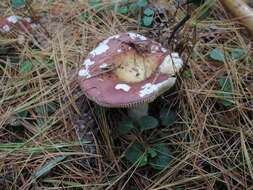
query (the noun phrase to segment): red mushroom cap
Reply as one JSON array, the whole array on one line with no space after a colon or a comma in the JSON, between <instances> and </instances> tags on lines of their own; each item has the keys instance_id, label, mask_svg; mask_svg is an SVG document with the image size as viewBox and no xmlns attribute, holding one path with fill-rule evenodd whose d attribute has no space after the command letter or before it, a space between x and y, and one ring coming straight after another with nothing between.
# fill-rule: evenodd
<instances>
[{"instance_id":1,"label":"red mushroom cap","mask_svg":"<svg viewBox=\"0 0 253 190\"><path fill-rule=\"evenodd\" d=\"M87 97L100 105L107 107L128 107L145 102L147 103L153 101L158 96L172 86L175 82L176 78L173 76L178 69L182 66L182 61L176 53L169 55L169 52L158 43L138 34L130 32L112 36L100 43L86 58L81 69L80 68L78 78L81 88ZM172 62L177 61L174 66L175 69L171 68Z\"/></svg>"},{"instance_id":2,"label":"red mushroom cap","mask_svg":"<svg viewBox=\"0 0 253 190\"><path fill-rule=\"evenodd\" d=\"M19 31L26 32L27 29L29 31L36 27L38 26L32 22L31 18L27 17L22 17L14 15L11 16L10 16L0 19L0 32L5 33L11 32L13 28L17 28L18 30Z\"/></svg>"}]
</instances>

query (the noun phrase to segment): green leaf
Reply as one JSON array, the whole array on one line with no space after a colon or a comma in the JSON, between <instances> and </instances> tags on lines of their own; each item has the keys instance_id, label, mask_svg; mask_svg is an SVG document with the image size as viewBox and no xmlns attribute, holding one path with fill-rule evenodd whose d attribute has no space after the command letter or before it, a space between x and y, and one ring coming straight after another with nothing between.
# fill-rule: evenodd
<instances>
[{"instance_id":1,"label":"green leaf","mask_svg":"<svg viewBox=\"0 0 253 190\"><path fill-rule=\"evenodd\" d=\"M57 104L54 102L49 102L49 103L35 107L35 111L38 115L43 116L47 116L53 113L57 110Z\"/></svg>"},{"instance_id":2,"label":"green leaf","mask_svg":"<svg viewBox=\"0 0 253 190\"><path fill-rule=\"evenodd\" d=\"M47 111L45 106L37 106L36 108L35 106L35 111L38 115L42 116L46 116L47 115Z\"/></svg>"},{"instance_id":3,"label":"green leaf","mask_svg":"<svg viewBox=\"0 0 253 190\"><path fill-rule=\"evenodd\" d=\"M82 12L80 15L81 22L82 21L86 21L91 15L87 12Z\"/></svg>"},{"instance_id":4,"label":"green leaf","mask_svg":"<svg viewBox=\"0 0 253 190\"><path fill-rule=\"evenodd\" d=\"M131 3L129 6L129 10L133 15L137 14L137 13L139 9L139 7L137 3Z\"/></svg>"},{"instance_id":5,"label":"green leaf","mask_svg":"<svg viewBox=\"0 0 253 190\"><path fill-rule=\"evenodd\" d=\"M173 111L172 111L165 109L161 109L160 113L160 117L161 123L163 126L169 126L175 123L177 116L177 114Z\"/></svg>"},{"instance_id":6,"label":"green leaf","mask_svg":"<svg viewBox=\"0 0 253 190\"><path fill-rule=\"evenodd\" d=\"M146 8L144 11L144 15L148 16L149 17L154 15L154 10L150 8Z\"/></svg>"},{"instance_id":7,"label":"green leaf","mask_svg":"<svg viewBox=\"0 0 253 190\"><path fill-rule=\"evenodd\" d=\"M148 0L138 0L137 5L142 8L146 6L147 6L148 2Z\"/></svg>"},{"instance_id":8,"label":"green leaf","mask_svg":"<svg viewBox=\"0 0 253 190\"><path fill-rule=\"evenodd\" d=\"M102 7L101 2L101 0L89 0L88 3L89 7L93 9L100 9Z\"/></svg>"},{"instance_id":9,"label":"green leaf","mask_svg":"<svg viewBox=\"0 0 253 190\"><path fill-rule=\"evenodd\" d=\"M210 12L209 8L208 10L202 12L201 16L200 14L200 19L205 19L209 16Z\"/></svg>"},{"instance_id":10,"label":"green leaf","mask_svg":"<svg viewBox=\"0 0 253 190\"><path fill-rule=\"evenodd\" d=\"M155 128L159 126L159 123L157 119L151 116L143 116L143 118L142 116L138 122L139 126L141 131L143 131Z\"/></svg>"},{"instance_id":11,"label":"green leaf","mask_svg":"<svg viewBox=\"0 0 253 190\"><path fill-rule=\"evenodd\" d=\"M192 72L189 70L187 70L183 72L182 75L183 78L192 78Z\"/></svg>"},{"instance_id":12,"label":"green leaf","mask_svg":"<svg viewBox=\"0 0 253 190\"><path fill-rule=\"evenodd\" d=\"M125 154L125 157L130 163L134 164L138 164L139 168L140 167L147 165L148 162L147 155L145 152L145 148L142 144L138 143L134 143L133 145L129 147Z\"/></svg>"},{"instance_id":13,"label":"green leaf","mask_svg":"<svg viewBox=\"0 0 253 190\"><path fill-rule=\"evenodd\" d=\"M157 144L153 146L153 149L156 151L157 155L157 156L151 159L149 163L153 168L158 170L162 170L171 162L172 158L170 150L167 148L165 144Z\"/></svg>"},{"instance_id":14,"label":"green leaf","mask_svg":"<svg viewBox=\"0 0 253 190\"><path fill-rule=\"evenodd\" d=\"M219 91L221 92L217 92L216 94L221 101L222 104L226 107L232 107L233 105L233 96L227 92Z\"/></svg>"},{"instance_id":15,"label":"green leaf","mask_svg":"<svg viewBox=\"0 0 253 190\"><path fill-rule=\"evenodd\" d=\"M56 166L67 157L65 156L59 156L61 157L57 157L47 163L41 167L32 175L33 179L36 179L42 176L47 174L48 173Z\"/></svg>"},{"instance_id":16,"label":"green leaf","mask_svg":"<svg viewBox=\"0 0 253 190\"><path fill-rule=\"evenodd\" d=\"M232 93L233 91L232 86L232 82L230 78L220 78L222 79L218 79L218 83L221 89L221 91L216 93L216 94L221 101L222 104L226 107L231 107L233 104L233 98Z\"/></svg>"},{"instance_id":17,"label":"green leaf","mask_svg":"<svg viewBox=\"0 0 253 190\"><path fill-rule=\"evenodd\" d=\"M33 61L34 64L39 66L40 67L45 67L50 70L51 70L55 69L55 65L53 60L48 56L44 57L45 56L41 56L41 51L34 50L33 53L34 58Z\"/></svg>"},{"instance_id":18,"label":"green leaf","mask_svg":"<svg viewBox=\"0 0 253 190\"><path fill-rule=\"evenodd\" d=\"M129 0L121 0L120 4L121 2L121 4L125 4L129 3Z\"/></svg>"},{"instance_id":19,"label":"green leaf","mask_svg":"<svg viewBox=\"0 0 253 190\"><path fill-rule=\"evenodd\" d=\"M118 9L118 13L123 14L127 14L129 9L128 8L127 6L122 6L124 7L119 7Z\"/></svg>"},{"instance_id":20,"label":"green leaf","mask_svg":"<svg viewBox=\"0 0 253 190\"><path fill-rule=\"evenodd\" d=\"M231 58L234 60L240 60L246 56L246 51L245 53L244 49L240 48L236 48L232 49L230 53L231 53Z\"/></svg>"},{"instance_id":21,"label":"green leaf","mask_svg":"<svg viewBox=\"0 0 253 190\"><path fill-rule=\"evenodd\" d=\"M143 25L147 27L151 26L153 22L153 17L149 17L145 16L143 18Z\"/></svg>"},{"instance_id":22,"label":"green leaf","mask_svg":"<svg viewBox=\"0 0 253 190\"><path fill-rule=\"evenodd\" d=\"M121 122L120 123L117 129L118 133L124 135L122 134L126 134L130 132L134 127L134 126L133 122L129 119L127 120L125 120Z\"/></svg>"},{"instance_id":23,"label":"green leaf","mask_svg":"<svg viewBox=\"0 0 253 190\"><path fill-rule=\"evenodd\" d=\"M26 110L19 112L17 114L18 117L25 118L28 116L29 112Z\"/></svg>"},{"instance_id":24,"label":"green leaf","mask_svg":"<svg viewBox=\"0 0 253 190\"><path fill-rule=\"evenodd\" d=\"M226 92L232 92L232 80L231 82L230 78L220 78L222 79L218 79L218 83L222 90Z\"/></svg>"},{"instance_id":25,"label":"green leaf","mask_svg":"<svg viewBox=\"0 0 253 190\"><path fill-rule=\"evenodd\" d=\"M147 154L149 154L151 158L153 158L157 156L157 154L155 150L156 149L150 148L149 148L147 152Z\"/></svg>"},{"instance_id":26,"label":"green leaf","mask_svg":"<svg viewBox=\"0 0 253 190\"><path fill-rule=\"evenodd\" d=\"M216 61L224 62L225 61L225 57L224 53L221 49L217 48L213 49L209 54L210 58Z\"/></svg>"},{"instance_id":27,"label":"green leaf","mask_svg":"<svg viewBox=\"0 0 253 190\"><path fill-rule=\"evenodd\" d=\"M27 60L22 63L21 64L19 68L19 72L22 73L30 73L28 72L32 71L33 65L31 61L29 60Z\"/></svg>"},{"instance_id":28,"label":"green leaf","mask_svg":"<svg viewBox=\"0 0 253 190\"><path fill-rule=\"evenodd\" d=\"M200 6L202 4L204 5L200 7L196 13L195 17L194 15L195 18L193 22L198 22L194 24L196 24L200 21L197 20L202 19L204 19L208 17L214 4L215 4L215 1L211 0L207 0L206 2L206 0L200 1L195 0L191 2L194 3L196 5Z\"/></svg>"},{"instance_id":29,"label":"green leaf","mask_svg":"<svg viewBox=\"0 0 253 190\"><path fill-rule=\"evenodd\" d=\"M24 8L26 4L25 0L12 0L10 1L12 8L17 9Z\"/></svg>"}]
</instances>

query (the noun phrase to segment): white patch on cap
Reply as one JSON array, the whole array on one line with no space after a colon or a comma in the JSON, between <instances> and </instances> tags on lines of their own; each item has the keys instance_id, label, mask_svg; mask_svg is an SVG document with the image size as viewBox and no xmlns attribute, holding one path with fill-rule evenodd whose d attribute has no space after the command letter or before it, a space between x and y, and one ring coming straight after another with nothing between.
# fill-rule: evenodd
<instances>
[{"instance_id":1,"label":"white patch on cap","mask_svg":"<svg viewBox=\"0 0 253 190\"><path fill-rule=\"evenodd\" d=\"M78 74L80 75L78 76L89 78L92 76L90 75L88 70L86 69L81 69Z\"/></svg>"},{"instance_id":2,"label":"white patch on cap","mask_svg":"<svg viewBox=\"0 0 253 190\"><path fill-rule=\"evenodd\" d=\"M12 16L7 17L7 21L14 24L18 22L19 17L18 17L14 15Z\"/></svg>"},{"instance_id":3,"label":"white patch on cap","mask_svg":"<svg viewBox=\"0 0 253 190\"><path fill-rule=\"evenodd\" d=\"M140 89L139 95L140 97L144 97L146 95L151 94L157 90L157 86L153 84L149 83L148 83L141 87L142 89L141 91Z\"/></svg>"},{"instance_id":4,"label":"white patch on cap","mask_svg":"<svg viewBox=\"0 0 253 190\"><path fill-rule=\"evenodd\" d=\"M97 46L97 47L90 52L90 53L92 56L96 56L104 53L109 49L109 47L106 43L102 42Z\"/></svg>"},{"instance_id":5,"label":"white patch on cap","mask_svg":"<svg viewBox=\"0 0 253 190\"><path fill-rule=\"evenodd\" d=\"M94 64L96 62L89 60L91 59L86 59L83 64L85 65L85 69L81 69L79 72L79 76L83 77L90 78L91 76L89 72L89 66Z\"/></svg>"},{"instance_id":6,"label":"white patch on cap","mask_svg":"<svg viewBox=\"0 0 253 190\"><path fill-rule=\"evenodd\" d=\"M107 39L107 40L116 39L120 37L120 35L116 34L118 35L114 35L108 38Z\"/></svg>"},{"instance_id":7,"label":"white patch on cap","mask_svg":"<svg viewBox=\"0 0 253 190\"><path fill-rule=\"evenodd\" d=\"M103 41L94 49L90 52L90 55L94 56L92 57L105 53L110 47L108 46L108 42L113 39L116 39L120 37L119 35L116 35L112 36Z\"/></svg>"},{"instance_id":8,"label":"white patch on cap","mask_svg":"<svg viewBox=\"0 0 253 190\"><path fill-rule=\"evenodd\" d=\"M10 31L10 27L7 25L5 25L3 26L1 31L4 32L9 32Z\"/></svg>"},{"instance_id":9,"label":"white patch on cap","mask_svg":"<svg viewBox=\"0 0 253 190\"><path fill-rule=\"evenodd\" d=\"M161 49L163 53L167 52L167 49L163 48Z\"/></svg>"},{"instance_id":10,"label":"white patch on cap","mask_svg":"<svg viewBox=\"0 0 253 190\"><path fill-rule=\"evenodd\" d=\"M118 53L122 52L122 49L118 49L117 51Z\"/></svg>"},{"instance_id":11,"label":"white patch on cap","mask_svg":"<svg viewBox=\"0 0 253 190\"><path fill-rule=\"evenodd\" d=\"M101 65L100 64L99 68L104 69L104 68L108 68L108 64L105 63Z\"/></svg>"},{"instance_id":12,"label":"white patch on cap","mask_svg":"<svg viewBox=\"0 0 253 190\"><path fill-rule=\"evenodd\" d=\"M117 84L115 87L116 90L122 90L126 92L127 92L132 88L127 84Z\"/></svg>"},{"instance_id":13,"label":"white patch on cap","mask_svg":"<svg viewBox=\"0 0 253 190\"><path fill-rule=\"evenodd\" d=\"M156 84L148 83L141 87L143 89L139 91L139 96L142 97L143 97L150 94L159 92L161 89L161 91L165 91L172 87L175 83L176 81L176 77L171 77L166 80L162 82Z\"/></svg>"},{"instance_id":14,"label":"white patch on cap","mask_svg":"<svg viewBox=\"0 0 253 190\"><path fill-rule=\"evenodd\" d=\"M96 62L89 60L91 59L86 59L83 64L86 65L88 65L89 66L94 64Z\"/></svg>"},{"instance_id":15,"label":"white patch on cap","mask_svg":"<svg viewBox=\"0 0 253 190\"><path fill-rule=\"evenodd\" d=\"M128 32L128 36L129 35L131 39L136 40L137 40L138 37L139 39L145 41L143 40L147 40L147 38L146 37L136 33L130 32Z\"/></svg>"},{"instance_id":16,"label":"white patch on cap","mask_svg":"<svg viewBox=\"0 0 253 190\"><path fill-rule=\"evenodd\" d=\"M171 53L172 54L166 56L163 61L159 67L159 68L161 72L161 73L165 74L172 75L179 71L179 69L183 66L183 62L181 58L180 58L178 53L176 52L175 52Z\"/></svg>"}]
</instances>

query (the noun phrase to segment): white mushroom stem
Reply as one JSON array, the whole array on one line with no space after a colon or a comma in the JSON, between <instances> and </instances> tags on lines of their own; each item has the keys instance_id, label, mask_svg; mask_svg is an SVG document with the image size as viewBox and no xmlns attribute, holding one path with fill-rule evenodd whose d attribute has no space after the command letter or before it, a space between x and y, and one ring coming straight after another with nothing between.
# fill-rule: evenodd
<instances>
[{"instance_id":1,"label":"white mushroom stem","mask_svg":"<svg viewBox=\"0 0 253 190\"><path fill-rule=\"evenodd\" d=\"M148 110L149 106L148 103L144 103L138 106L134 107L128 109L128 116L132 119L136 121L140 119L141 117L149 115L148 114Z\"/></svg>"}]
</instances>

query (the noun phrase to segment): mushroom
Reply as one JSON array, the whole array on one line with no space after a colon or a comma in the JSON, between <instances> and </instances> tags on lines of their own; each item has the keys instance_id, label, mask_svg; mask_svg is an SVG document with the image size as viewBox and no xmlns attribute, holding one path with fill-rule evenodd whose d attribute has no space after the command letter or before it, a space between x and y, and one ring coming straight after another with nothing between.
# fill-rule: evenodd
<instances>
[{"instance_id":1,"label":"mushroom","mask_svg":"<svg viewBox=\"0 0 253 190\"><path fill-rule=\"evenodd\" d=\"M18 28L19 31L24 31L25 33L27 29L28 31L38 27L39 26L33 23L32 22L31 18L27 17L22 17L14 15L11 16L10 16L0 19L0 32L3 33L7 33L12 31L12 29L17 28Z\"/></svg>"},{"instance_id":2,"label":"mushroom","mask_svg":"<svg viewBox=\"0 0 253 190\"><path fill-rule=\"evenodd\" d=\"M129 108L128 111L130 117L134 117L136 119L148 114L148 103L151 102L174 85L176 81L176 74L184 63L177 53L170 53L170 51L162 47L162 45L150 39L136 33L129 32L112 36L101 42L95 49L90 52L84 61L83 65L79 71L78 75L78 79L81 89L88 98L101 106L115 108L122 107Z\"/></svg>"},{"instance_id":3,"label":"mushroom","mask_svg":"<svg viewBox=\"0 0 253 190\"><path fill-rule=\"evenodd\" d=\"M0 18L0 34L2 34L8 36L9 36L9 38L13 39L12 42L13 42L17 41L19 44L23 44L25 41L25 37L26 35L30 35L31 32L35 31L35 29L39 28L39 25L35 24L30 17L24 17L13 15L12 16L4 17L5 18ZM17 36L17 40L15 40L12 38L16 35Z\"/></svg>"}]
</instances>

